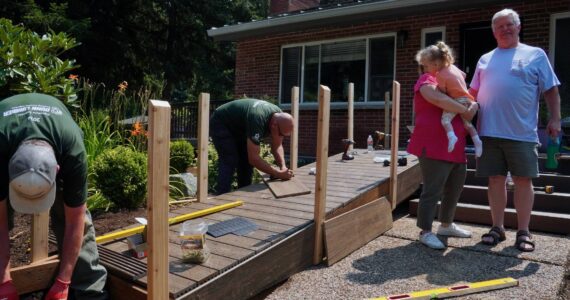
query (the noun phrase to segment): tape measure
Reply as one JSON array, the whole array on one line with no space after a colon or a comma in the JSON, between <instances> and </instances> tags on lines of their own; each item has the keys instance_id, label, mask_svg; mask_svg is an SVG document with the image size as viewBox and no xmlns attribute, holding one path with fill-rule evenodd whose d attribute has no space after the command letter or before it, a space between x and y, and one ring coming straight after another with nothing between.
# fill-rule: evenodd
<instances>
[{"instance_id":1,"label":"tape measure","mask_svg":"<svg viewBox=\"0 0 570 300\"><path fill-rule=\"evenodd\" d=\"M440 299L464 295L486 291L495 290L514 286L518 286L518 281L510 277L505 278L460 285L429 290L412 292L412 293L393 295L385 297L372 298L378 300L387 300L422 299Z\"/></svg>"}]
</instances>

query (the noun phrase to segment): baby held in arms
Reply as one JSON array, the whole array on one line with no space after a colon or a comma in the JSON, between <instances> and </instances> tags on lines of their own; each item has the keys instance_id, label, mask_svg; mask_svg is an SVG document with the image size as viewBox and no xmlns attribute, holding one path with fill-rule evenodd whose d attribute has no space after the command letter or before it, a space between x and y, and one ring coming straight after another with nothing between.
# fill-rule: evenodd
<instances>
[{"instance_id":1,"label":"baby held in arms","mask_svg":"<svg viewBox=\"0 0 570 300\"><path fill-rule=\"evenodd\" d=\"M474 100L473 96L468 93L467 86L465 80L465 73L454 65L454 59L452 51L445 43L440 41L435 45L430 46L425 49L429 52L424 58L423 65L427 65L437 71L436 76L439 90L460 103L468 106ZM448 152L452 152L458 139L451 124L452 119L456 116L456 113L444 111L441 119L441 123L447 133L448 141ZM482 143L475 128L471 122L463 119L463 123L465 128L471 137L474 144L476 157L482 156Z\"/></svg>"}]
</instances>

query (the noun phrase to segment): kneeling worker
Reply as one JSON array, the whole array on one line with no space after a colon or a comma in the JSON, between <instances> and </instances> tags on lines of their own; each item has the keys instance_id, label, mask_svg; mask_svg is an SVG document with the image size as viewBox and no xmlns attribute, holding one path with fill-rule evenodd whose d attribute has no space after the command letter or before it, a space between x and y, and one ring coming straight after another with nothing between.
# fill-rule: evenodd
<instances>
[{"instance_id":1,"label":"kneeling worker","mask_svg":"<svg viewBox=\"0 0 570 300\"><path fill-rule=\"evenodd\" d=\"M291 115L282 111L279 107L266 101L254 99L238 99L225 104L216 109L210 120L210 134L219 156L218 178L216 190L219 195L230 191L234 172L237 168L238 188L252 184L253 167L275 178L286 180L290 179L293 175L292 171L287 168L285 163L283 145L282 147L283 138L290 135L293 129L293 119ZM277 167L272 166L260 157L260 143L262 139L270 136L271 152L275 159Z\"/></svg>"},{"instance_id":2,"label":"kneeling worker","mask_svg":"<svg viewBox=\"0 0 570 300\"><path fill-rule=\"evenodd\" d=\"M18 299L18 294L11 280L10 269L9 229L13 226L13 210L27 214L36 214L50 210L52 229L56 236L59 252L60 263L56 278L45 298L49 300L70 299L108 299L107 294L104 290L107 274L105 268L99 264L99 259L95 237L95 233L90 214L86 207L87 187L87 158L81 130L73 120L70 113L61 101L51 96L39 94L23 94L0 100L0 299Z\"/></svg>"}]
</instances>

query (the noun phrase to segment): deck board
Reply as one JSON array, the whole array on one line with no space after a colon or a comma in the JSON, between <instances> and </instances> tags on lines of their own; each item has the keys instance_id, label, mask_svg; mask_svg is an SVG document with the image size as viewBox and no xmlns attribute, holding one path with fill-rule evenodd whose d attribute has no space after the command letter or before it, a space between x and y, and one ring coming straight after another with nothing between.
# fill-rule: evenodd
<instances>
[{"instance_id":1,"label":"deck board","mask_svg":"<svg viewBox=\"0 0 570 300\"><path fill-rule=\"evenodd\" d=\"M315 175L309 175L309 170L315 163L297 169L295 177L311 190L311 194L301 195L276 199L264 183L255 184L230 193L206 199L172 211L169 216L178 216L238 200L244 201L244 205L202 217L209 225L236 217L247 218L259 225L258 229L244 236L229 234L215 238L207 235L207 244L211 252L210 259L201 265L183 263L179 237L180 224L171 225L169 229L169 255L170 273L169 291L172 299L211 299L223 297L227 299L241 299L253 296L262 290L290 276L311 264L314 244L314 203ZM328 167L326 205L327 218L343 213L387 194L389 181L390 168L374 162L372 153L362 154L362 150L358 150L361 154L356 155L354 160L347 162L340 161L341 154L330 157ZM408 155L408 165L397 168L399 176L398 193L399 197L402 189L408 194L419 186L417 158ZM128 255L125 239L105 244L107 249ZM145 290L147 277L133 281ZM140 260L146 263L146 259Z\"/></svg>"}]
</instances>

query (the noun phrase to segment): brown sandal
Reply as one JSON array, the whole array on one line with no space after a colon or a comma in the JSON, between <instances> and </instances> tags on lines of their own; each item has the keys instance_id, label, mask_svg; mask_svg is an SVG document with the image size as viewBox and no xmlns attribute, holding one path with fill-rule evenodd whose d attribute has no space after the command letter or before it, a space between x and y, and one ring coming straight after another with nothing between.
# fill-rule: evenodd
<instances>
[{"instance_id":1,"label":"brown sandal","mask_svg":"<svg viewBox=\"0 0 570 300\"><path fill-rule=\"evenodd\" d=\"M520 251L525 252L530 252L534 251L535 247L535 244L529 231L523 230L519 230L516 235L515 247ZM532 247L530 248L525 248L524 245L528 245ZM528 238L528 240L526 239L524 238Z\"/></svg>"},{"instance_id":2,"label":"brown sandal","mask_svg":"<svg viewBox=\"0 0 570 300\"><path fill-rule=\"evenodd\" d=\"M506 238L505 231L499 227L495 226L493 226L489 231L489 232L482 235L482 243L486 245L489 245L494 246L503 241L507 239ZM485 238L492 238L492 241L486 241Z\"/></svg>"}]
</instances>

